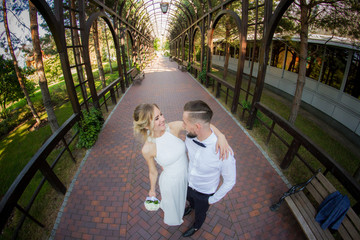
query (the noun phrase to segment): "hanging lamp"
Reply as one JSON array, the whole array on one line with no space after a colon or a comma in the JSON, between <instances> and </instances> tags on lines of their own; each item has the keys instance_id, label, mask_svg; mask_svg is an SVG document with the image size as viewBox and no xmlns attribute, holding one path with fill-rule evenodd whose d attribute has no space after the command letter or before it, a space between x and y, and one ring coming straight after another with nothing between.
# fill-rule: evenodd
<instances>
[{"instance_id":1,"label":"hanging lamp","mask_svg":"<svg viewBox=\"0 0 360 240\"><path fill-rule=\"evenodd\" d=\"M160 5L161 10L165 15L167 13L169 4L168 2L161 2Z\"/></svg>"}]
</instances>

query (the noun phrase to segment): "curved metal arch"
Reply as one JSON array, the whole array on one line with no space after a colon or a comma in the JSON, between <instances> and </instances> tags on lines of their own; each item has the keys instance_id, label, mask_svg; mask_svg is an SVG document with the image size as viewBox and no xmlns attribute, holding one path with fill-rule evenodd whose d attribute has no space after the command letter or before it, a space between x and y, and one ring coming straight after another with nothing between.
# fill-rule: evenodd
<instances>
[{"instance_id":1,"label":"curved metal arch","mask_svg":"<svg viewBox=\"0 0 360 240\"><path fill-rule=\"evenodd\" d=\"M139 27L139 31L143 33L144 35L145 33L145 32L147 29L145 25L144 24L140 26L137 27Z\"/></svg>"},{"instance_id":2,"label":"curved metal arch","mask_svg":"<svg viewBox=\"0 0 360 240\"><path fill-rule=\"evenodd\" d=\"M123 8L124 8L126 0L124 0L119 4L117 5L120 5L119 10L119 16L121 16L121 12L123 12Z\"/></svg>"},{"instance_id":3,"label":"curved metal arch","mask_svg":"<svg viewBox=\"0 0 360 240\"><path fill-rule=\"evenodd\" d=\"M154 11L156 10L152 9L149 11L148 12L146 8L151 6L149 5L153 5L153 6L156 4L152 3L147 6L145 5L148 3L153 1L148 1L148 2L143 4L138 8L137 9L141 8L142 6L143 10L146 10L146 13L144 15L148 17L150 20L149 22L151 22L151 14L148 13L153 10ZM155 27L152 25L153 32L154 30L155 32ZM141 18L138 20L140 21L142 17L141 15ZM157 21L156 19L155 17L155 21Z\"/></svg>"},{"instance_id":4,"label":"curved metal arch","mask_svg":"<svg viewBox=\"0 0 360 240\"><path fill-rule=\"evenodd\" d=\"M190 39L191 41L189 33L185 33L183 36L182 40L181 41L182 48L182 52L181 56L182 54L182 59L185 59L185 45L187 38L188 40L189 46L190 48Z\"/></svg>"},{"instance_id":5,"label":"curved metal arch","mask_svg":"<svg viewBox=\"0 0 360 240\"><path fill-rule=\"evenodd\" d=\"M102 11L101 11L91 14L91 15L88 19L85 24L85 33L83 39L84 43L84 47L85 46L88 48L89 37L90 35L90 30L94 21L100 17L106 22L111 32L114 39L114 43L116 48L120 47L118 45L119 43L117 34L116 34L114 29L110 18ZM85 49L88 51L90 49Z\"/></svg>"},{"instance_id":6,"label":"curved metal arch","mask_svg":"<svg viewBox=\"0 0 360 240\"><path fill-rule=\"evenodd\" d=\"M183 46L184 46L186 38L189 39L190 42L190 35L187 33L186 32L183 36L182 42Z\"/></svg>"},{"instance_id":7,"label":"curved metal arch","mask_svg":"<svg viewBox=\"0 0 360 240\"><path fill-rule=\"evenodd\" d=\"M144 18L144 16L148 15L151 20L155 15L155 21L156 19L157 13L155 13L155 8L154 6L159 4L160 3L155 3L152 1L146 1L148 2L143 2L140 6L136 7L135 11L137 11L140 9L142 9L140 13L139 12L140 18L133 20L140 21ZM193 22L193 15L190 11L184 4L179 1L175 1L170 4L177 7L175 11L175 13L179 11L180 9L184 14L186 16L182 16L187 23L190 24ZM127 13L127 18L128 20L130 16L129 14L135 5L133 1ZM174 15L173 11L169 11L170 16ZM143 14L142 14L144 10L147 10L147 13ZM154 9L148 9L152 4L153 8ZM154 11L154 14L151 14L152 11ZM154 30L158 28L153 27ZM137 23L134 23L135 27ZM187 22L186 20L187 17Z\"/></svg>"},{"instance_id":8,"label":"curved metal arch","mask_svg":"<svg viewBox=\"0 0 360 240\"><path fill-rule=\"evenodd\" d=\"M280 4L277 6L274 12L269 20L270 29L267 32L265 28L265 32L264 37L265 38L267 39L267 43L270 47L270 44L272 40L272 36L273 36L277 26L278 26L280 20L285 12L294 1L295 0L281 0Z\"/></svg>"},{"instance_id":9,"label":"curved metal arch","mask_svg":"<svg viewBox=\"0 0 360 240\"><path fill-rule=\"evenodd\" d=\"M211 0L208 0L208 9L211 10L212 8Z\"/></svg>"},{"instance_id":10,"label":"curved metal arch","mask_svg":"<svg viewBox=\"0 0 360 240\"><path fill-rule=\"evenodd\" d=\"M186 21L186 18L181 14L180 14L177 16L175 14L175 17L177 17L181 16L185 21L187 24L187 25L191 25L192 21L192 18L191 20L185 12L185 16L187 17L188 21Z\"/></svg>"},{"instance_id":11,"label":"curved metal arch","mask_svg":"<svg viewBox=\"0 0 360 240\"><path fill-rule=\"evenodd\" d=\"M74 113L80 113L81 109L78 98L76 92L72 76L70 69L70 64L66 47L65 29L63 23L59 21L59 16L56 16L50 7L48 3L43 0L31 0L31 1L37 9L40 14L42 15L49 27L55 42L57 50L59 54L62 67L62 70L64 77L68 94Z\"/></svg>"},{"instance_id":12,"label":"curved metal arch","mask_svg":"<svg viewBox=\"0 0 360 240\"><path fill-rule=\"evenodd\" d=\"M183 18L181 19L185 19L182 17L182 15L179 16L174 16L174 20L173 18L172 21L168 24L179 25L184 29L188 28L187 27L186 23L184 27L183 23L182 25L181 22L183 22L178 20L180 16ZM175 24L174 22L180 23L181 24Z\"/></svg>"},{"instance_id":13,"label":"curved metal arch","mask_svg":"<svg viewBox=\"0 0 360 240\"><path fill-rule=\"evenodd\" d=\"M143 23L144 21L149 20L149 17L147 16L146 15L144 20L144 18L136 18L136 20L134 24L135 29L136 28L139 28Z\"/></svg>"},{"instance_id":14,"label":"curved metal arch","mask_svg":"<svg viewBox=\"0 0 360 240\"><path fill-rule=\"evenodd\" d=\"M183 36L179 39L178 40L178 55L181 56L182 56L182 55L183 45L182 47L181 43L183 40Z\"/></svg>"},{"instance_id":15,"label":"curved metal arch","mask_svg":"<svg viewBox=\"0 0 360 240\"><path fill-rule=\"evenodd\" d=\"M244 52L246 48L246 34L247 28L244 26L242 21L238 15L234 11L230 10L221 10L216 16L212 25L210 26L208 42L209 49L208 50L208 58L206 70L207 72L211 68L211 64L213 47L213 36L215 28L220 19L225 15L230 15L235 21L237 27L239 40L239 45L240 51ZM245 58L244 54L239 54L239 57L236 72L236 77L234 93L231 111L236 112L240 95L240 92L243 75L244 66ZM245 5L245 9L247 9L247 5ZM208 85L208 79L206 83Z\"/></svg>"},{"instance_id":16,"label":"curved metal arch","mask_svg":"<svg viewBox=\"0 0 360 240\"><path fill-rule=\"evenodd\" d=\"M172 29L173 29L172 32L175 32L181 33L182 30L178 24L175 24L171 22L171 23L168 24L171 25ZM177 33L173 33L175 34Z\"/></svg>"},{"instance_id":17,"label":"curved metal arch","mask_svg":"<svg viewBox=\"0 0 360 240\"><path fill-rule=\"evenodd\" d=\"M131 1L131 4L129 8L125 17L126 21L128 21L128 18L130 14L131 10L134 5L134 3L135 2Z\"/></svg>"},{"instance_id":18,"label":"curved metal arch","mask_svg":"<svg viewBox=\"0 0 360 240\"><path fill-rule=\"evenodd\" d=\"M146 12L144 14L143 15L141 11L140 14L139 12L140 17L139 21L142 21L143 18L146 17L150 18L148 14L145 14L148 12ZM144 8L145 11L147 10ZM142 14L142 15L141 16L141 14Z\"/></svg>"},{"instance_id":19,"label":"curved metal arch","mask_svg":"<svg viewBox=\"0 0 360 240\"><path fill-rule=\"evenodd\" d=\"M150 17L146 15L144 15L144 18L140 18L138 22L139 25L143 23L143 21L148 22L150 22Z\"/></svg>"},{"instance_id":20,"label":"curved metal arch","mask_svg":"<svg viewBox=\"0 0 360 240\"><path fill-rule=\"evenodd\" d=\"M188 1L194 10L196 17L197 20L199 16L198 15L198 10L196 6L192 0L188 0Z\"/></svg>"},{"instance_id":21,"label":"curved metal arch","mask_svg":"<svg viewBox=\"0 0 360 240\"><path fill-rule=\"evenodd\" d=\"M210 27L210 31L211 29L209 40L211 39L212 41L212 36L215 28L217 24L221 18L222 17L227 14L231 16L235 21L238 31L238 33L241 33L242 31L242 27L241 29L242 24L243 24L241 19L240 18L234 11L230 10L221 10L216 16L213 23ZM210 43L209 41L208 43Z\"/></svg>"},{"instance_id":22,"label":"curved metal arch","mask_svg":"<svg viewBox=\"0 0 360 240\"><path fill-rule=\"evenodd\" d=\"M119 15L110 8L109 7L105 5L103 1L96 0L92 0L95 1L98 7L99 7L111 15L112 15L120 19L120 21L126 25L128 27L132 28L133 31L137 32L142 35L142 33L139 33L137 29L123 18L120 13L120 15ZM147 41L153 41L148 37L150 36L141 36Z\"/></svg>"},{"instance_id":23,"label":"curved metal arch","mask_svg":"<svg viewBox=\"0 0 360 240\"><path fill-rule=\"evenodd\" d=\"M146 9L145 5L150 2L154 3L152 2L154 1L150 0L149 1L145 3L144 1L143 4L138 7L135 11L140 8L143 7L143 8L139 13L140 16L144 10L146 13ZM150 3L149 5L151 5Z\"/></svg>"},{"instance_id":24,"label":"curved metal arch","mask_svg":"<svg viewBox=\"0 0 360 240\"><path fill-rule=\"evenodd\" d=\"M191 39L192 43L191 41L192 46L194 46L195 38L197 32L200 32L200 36L203 35L203 31L201 27L197 25L196 25L193 30L192 34L191 38L192 37ZM203 48L202 44L201 43L201 48Z\"/></svg>"},{"instance_id":25,"label":"curved metal arch","mask_svg":"<svg viewBox=\"0 0 360 240\"><path fill-rule=\"evenodd\" d=\"M63 26L61 26L57 18L48 4L43 0L31 0L31 1L36 7L38 11L43 17L48 25L50 29L51 34L54 36L54 40L58 50L63 51L65 51L65 46L60 39L64 39L64 30ZM58 26L60 26L61 30L62 31L59 31Z\"/></svg>"},{"instance_id":26,"label":"curved metal arch","mask_svg":"<svg viewBox=\"0 0 360 240\"><path fill-rule=\"evenodd\" d=\"M203 31L201 27L197 25L198 26L195 26L193 30L192 37L193 42L194 42L195 36L197 31L201 32L200 33L201 36L203 33Z\"/></svg>"},{"instance_id":27,"label":"curved metal arch","mask_svg":"<svg viewBox=\"0 0 360 240\"><path fill-rule=\"evenodd\" d=\"M137 19L137 23L139 23L145 18L149 18L149 17L146 13L146 11L143 15L142 12L139 13L139 18ZM135 24L136 26L136 23Z\"/></svg>"},{"instance_id":28,"label":"curved metal arch","mask_svg":"<svg viewBox=\"0 0 360 240\"><path fill-rule=\"evenodd\" d=\"M185 14L187 16L190 23L190 24L193 23L192 13L191 13L189 9L187 9L187 8L183 3L179 2L179 4L175 3L176 4L172 4L174 5L181 9ZM188 12L188 16L186 13L182 8L183 8Z\"/></svg>"}]
</instances>

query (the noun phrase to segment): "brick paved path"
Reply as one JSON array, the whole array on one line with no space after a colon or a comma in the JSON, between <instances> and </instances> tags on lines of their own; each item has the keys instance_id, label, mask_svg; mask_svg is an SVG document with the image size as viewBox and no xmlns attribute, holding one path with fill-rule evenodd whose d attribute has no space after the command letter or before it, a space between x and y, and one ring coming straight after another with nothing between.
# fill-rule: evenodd
<instances>
[{"instance_id":1,"label":"brick paved path","mask_svg":"<svg viewBox=\"0 0 360 240\"><path fill-rule=\"evenodd\" d=\"M234 151L237 162L237 183L224 199L210 207L207 218L201 229L191 237L195 239L305 239L298 225L285 204L276 213L270 212L269 207L287 188L284 182L261 152L251 140L241 129L228 113L187 73L181 72L177 69L177 65L166 58L158 58L151 68L146 69L146 76L141 85L132 86L118 104L102 131L97 142L85 159L75 183L69 190L65 207L61 210L51 238L58 239L180 239L182 233L192 225L193 214L185 217L182 225L178 227L170 227L164 224L162 211L147 212L142 203L148 192L149 186L147 165L140 152L140 144L134 139L132 129L132 113L136 105L144 102L157 103L161 109L167 121L181 120L183 105L190 100L200 99L206 101L214 111L214 117L213 124L219 128L226 136Z\"/></svg>"}]
</instances>

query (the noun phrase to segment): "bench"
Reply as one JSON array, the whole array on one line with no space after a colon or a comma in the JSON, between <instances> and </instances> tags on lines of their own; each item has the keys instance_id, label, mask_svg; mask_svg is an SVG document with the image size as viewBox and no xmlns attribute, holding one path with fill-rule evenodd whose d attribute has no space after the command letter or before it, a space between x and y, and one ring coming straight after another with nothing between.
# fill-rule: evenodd
<instances>
[{"instance_id":1,"label":"bench","mask_svg":"<svg viewBox=\"0 0 360 240\"><path fill-rule=\"evenodd\" d=\"M283 200L285 200L294 215L301 226L301 227L308 239L335 239L332 233L336 233L336 231L327 229L323 230L320 225L315 219L316 214L316 210L322 201L331 193L336 192L335 188L319 170L312 178L310 178L307 182L294 186L280 198L279 202L269 207L273 211L277 210ZM337 231L342 239L360 239L360 218L351 207L350 207L345 217ZM312 201L308 200L312 198Z\"/></svg>"},{"instance_id":2,"label":"bench","mask_svg":"<svg viewBox=\"0 0 360 240\"><path fill-rule=\"evenodd\" d=\"M140 72L137 68L133 68L130 73L130 76L134 85L137 84L141 84L142 80L145 78L145 74L144 72Z\"/></svg>"},{"instance_id":3,"label":"bench","mask_svg":"<svg viewBox=\"0 0 360 240\"><path fill-rule=\"evenodd\" d=\"M187 71L187 62L185 61L181 61L180 63L179 61L178 68L179 69L183 72Z\"/></svg>"}]
</instances>

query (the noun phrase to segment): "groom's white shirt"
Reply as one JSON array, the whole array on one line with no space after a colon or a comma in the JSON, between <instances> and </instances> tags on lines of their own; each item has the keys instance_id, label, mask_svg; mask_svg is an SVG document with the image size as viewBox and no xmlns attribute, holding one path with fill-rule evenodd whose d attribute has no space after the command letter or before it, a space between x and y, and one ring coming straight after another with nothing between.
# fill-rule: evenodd
<instances>
[{"instance_id":1,"label":"groom's white shirt","mask_svg":"<svg viewBox=\"0 0 360 240\"><path fill-rule=\"evenodd\" d=\"M223 160L219 159L219 153L215 154L215 147L217 140L216 134L212 133L208 138L203 141L200 141L196 138L190 138L186 137L185 143L187 148L189 160L188 181L190 187L201 193L210 194L215 193L209 199L209 204L215 203L222 199L232 188L235 184L236 180L236 166L234 156L230 154L227 159ZM200 146L193 141L195 140L205 144L206 148ZM223 178L223 182L219 189L217 190L220 180L221 175Z\"/></svg>"}]
</instances>

